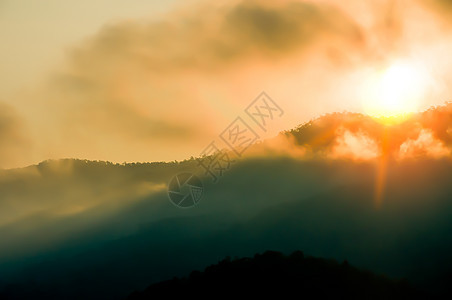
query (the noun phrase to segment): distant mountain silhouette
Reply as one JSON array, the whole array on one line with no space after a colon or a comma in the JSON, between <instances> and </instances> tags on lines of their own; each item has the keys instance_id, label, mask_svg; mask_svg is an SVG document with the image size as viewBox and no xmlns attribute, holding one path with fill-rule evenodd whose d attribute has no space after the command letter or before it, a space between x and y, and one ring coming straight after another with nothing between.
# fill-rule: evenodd
<instances>
[{"instance_id":1,"label":"distant mountain silhouette","mask_svg":"<svg viewBox=\"0 0 452 300\"><path fill-rule=\"evenodd\" d=\"M227 258L214 265L207 267L204 272L193 271L189 277L177 278L153 284L141 292L134 292L126 300L141 300L171 298L210 299L229 297L234 298L242 298L247 295L250 299L258 299L262 297L276 296L277 299L287 299L291 298L308 299L426 299L427 295L417 290L402 280L394 280L355 268L346 261L340 264L333 260L310 257L304 257L303 252L297 251L286 257L280 252L268 251L262 254L257 254L252 258L231 259Z\"/></svg>"}]
</instances>

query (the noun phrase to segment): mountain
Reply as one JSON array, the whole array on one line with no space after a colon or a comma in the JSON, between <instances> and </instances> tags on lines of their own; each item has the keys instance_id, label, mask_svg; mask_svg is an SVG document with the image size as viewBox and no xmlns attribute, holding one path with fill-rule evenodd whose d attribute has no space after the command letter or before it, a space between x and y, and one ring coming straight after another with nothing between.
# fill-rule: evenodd
<instances>
[{"instance_id":1,"label":"mountain","mask_svg":"<svg viewBox=\"0 0 452 300\"><path fill-rule=\"evenodd\" d=\"M194 271L187 277L174 279L152 284L145 291L132 293L127 300L142 300L166 297L195 297L205 299L215 297L264 297L275 296L281 299L291 298L295 296L300 298L343 299L426 299L428 295L414 288L404 281L394 280L365 271L360 270L350 265L345 260L341 265L336 261L304 256L303 252L297 251L288 256L276 251L267 251L250 258L232 259L228 257L217 264L207 267L204 272Z\"/></svg>"},{"instance_id":2,"label":"mountain","mask_svg":"<svg viewBox=\"0 0 452 300\"><path fill-rule=\"evenodd\" d=\"M352 265L395 278L406 278L409 283L426 292L440 294L450 293L450 282L452 278L452 210L451 193L452 161L450 157L451 104L390 123L357 114L346 113L326 115L248 149L244 157L237 157L216 183L200 168L195 158L180 162L119 164L68 159L44 162L26 168L0 171L0 297L11 299L120 299L151 284L177 276L185 276L227 256L245 257L271 249L288 253L300 248L309 255L342 261L347 259ZM178 209L168 200L167 185L175 175L184 172L195 173L203 183L204 193L198 205L190 209Z\"/></svg>"}]
</instances>

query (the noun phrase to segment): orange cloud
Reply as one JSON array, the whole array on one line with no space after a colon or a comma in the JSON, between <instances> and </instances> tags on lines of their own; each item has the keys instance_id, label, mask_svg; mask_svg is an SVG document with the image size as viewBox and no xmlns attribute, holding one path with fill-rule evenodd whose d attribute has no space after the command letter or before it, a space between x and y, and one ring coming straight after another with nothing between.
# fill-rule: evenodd
<instances>
[{"instance_id":1,"label":"orange cloud","mask_svg":"<svg viewBox=\"0 0 452 300\"><path fill-rule=\"evenodd\" d=\"M331 151L330 157L336 159L340 158L344 158L358 160L364 160L373 159L379 156L380 154L379 148L376 142L361 130L354 133L350 131L343 128L339 128L338 131L338 137L336 138L336 142Z\"/></svg>"},{"instance_id":2,"label":"orange cloud","mask_svg":"<svg viewBox=\"0 0 452 300\"><path fill-rule=\"evenodd\" d=\"M451 151L440 140L435 138L431 130L422 129L418 136L416 140L409 139L403 143L400 147L399 157L402 159L411 158L425 157L440 158L445 157L450 155Z\"/></svg>"}]
</instances>

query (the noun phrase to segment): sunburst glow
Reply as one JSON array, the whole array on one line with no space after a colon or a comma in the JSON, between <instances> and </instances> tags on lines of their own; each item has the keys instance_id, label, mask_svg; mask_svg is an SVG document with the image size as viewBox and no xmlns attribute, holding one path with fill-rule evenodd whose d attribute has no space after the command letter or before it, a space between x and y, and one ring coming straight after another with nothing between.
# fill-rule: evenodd
<instances>
[{"instance_id":1,"label":"sunburst glow","mask_svg":"<svg viewBox=\"0 0 452 300\"><path fill-rule=\"evenodd\" d=\"M411 63L395 63L383 71L375 75L368 83L364 97L364 109L368 114L376 117L391 118L399 118L402 116L418 110L422 98L427 92L430 80L423 68Z\"/></svg>"}]
</instances>

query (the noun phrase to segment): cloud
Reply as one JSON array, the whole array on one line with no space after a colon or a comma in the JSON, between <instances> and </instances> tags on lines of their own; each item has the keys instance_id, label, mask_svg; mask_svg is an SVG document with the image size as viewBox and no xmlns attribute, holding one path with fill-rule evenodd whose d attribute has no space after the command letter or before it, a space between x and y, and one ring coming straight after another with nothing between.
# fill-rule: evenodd
<instances>
[{"instance_id":1,"label":"cloud","mask_svg":"<svg viewBox=\"0 0 452 300\"><path fill-rule=\"evenodd\" d=\"M35 136L47 158L74 157L115 161L144 161L182 159L192 154L197 155L211 139L216 137L223 129L245 106L265 86L251 79L260 67L268 65L267 74L276 65L293 58L297 59L311 48L333 43L337 46L362 43L362 37L359 29L350 18L330 5L290 1L274 4L264 1L243 1L221 6L209 4L195 6L168 15L162 20L143 22L129 21L107 25L96 34L68 51L68 59L49 79L39 92L29 96L27 108L35 126ZM246 89L250 89L250 97L241 96ZM241 86L236 88L237 80Z\"/></svg>"},{"instance_id":2,"label":"cloud","mask_svg":"<svg viewBox=\"0 0 452 300\"><path fill-rule=\"evenodd\" d=\"M12 107L0 102L0 168L5 168L14 166L17 161L21 160L24 156L29 155L27 149L30 145L30 142L26 133L24 124Z\"/></svg>"},{"instance_id":3,"label":"cloud","mask_svg":"<svg viewBox=\"0 0 452 300\"><path fill-rule=\"evenodd\" d=\"M449 18L452 12L452 2L449 0L429 0L425 1L419 1L420 3L429 8L439 16L443 18L443 22L444 21L448 23L451 22Z\"/></svg>"},{"instance_id":4,"label":"cloud","mask_svg":"<svg viewBox=\"0 0 452 300\"><path fill-rule=\"evenodd\" d=\"M450 156L451 151L439 140L435 138L431 130L422 129L418 136L416 140L409 139L403 143L400 147L400 151L399 155L401 159L410 158L416 158L424 156L435 158L440 158Z\"/></svg>"},{"instance_id":5,"label":"cloud","mask_svg":"<svg viewBox=\"0 0 452 300\"><path fill-rule=\"evenodd\" d=\"M380 148L377 144L376 141L371 138L362 131L354 133L339 127L338 132L338 136L336 139L336 143L333 147L330 154L333 159L347 158L351 159L362 160L367 160L376 158L380 156Z\"/></svg>"},{"instance_id":6,"label":"cloud","mask_svg":"<svg viewBox=\"0 0 452 300\"><path fill-rule=\"evenodd\" d=\"M278 5L264 5L260 2L242 2L225 14L222 30L225 34L222 42L220 39L217 43L226 46L230 53L240 53L248 56L253 54L275 56L281 55L285 56L298 48L312 44L321 37L327 36L332 39L338 38L347 40L351 42L361 42L360 30L353 21L339 11L329 6L303 2L284 2Z\"/></svg>"},{"instance_id":7,"label":"cloud","mask_svg":"<svg viewBox=\"0 0 452 300\"><path fill-rule=\"evenodd\" d=\"M297 1L284 1L277 4L271 4L267 1L243 1L230 5L225 5L220 8L212 5L193 7L181 13L169 16L164 20L151 23L127 22L108 26L72 53L74 67L94 71L91 77L96 78L99 70L103 76L105 70L114 70L125 65L138 65L152 72L168 72L184 69L216 69L244 59L252 59L256 56L263 58L285 57L302 47L310 45L321 37L341 39L351 42L360 42L362 38L359 28L350 18L331 6Z\"/></svg>"}]
</instances>

